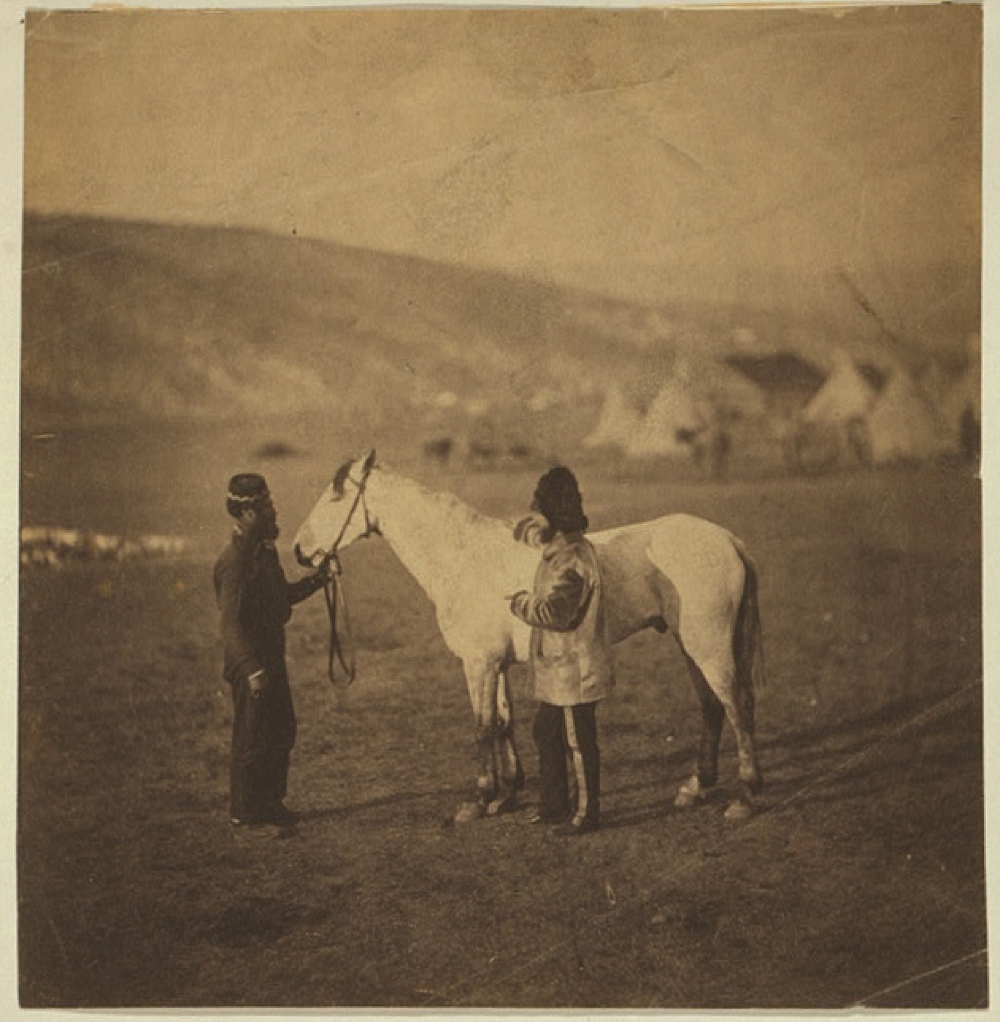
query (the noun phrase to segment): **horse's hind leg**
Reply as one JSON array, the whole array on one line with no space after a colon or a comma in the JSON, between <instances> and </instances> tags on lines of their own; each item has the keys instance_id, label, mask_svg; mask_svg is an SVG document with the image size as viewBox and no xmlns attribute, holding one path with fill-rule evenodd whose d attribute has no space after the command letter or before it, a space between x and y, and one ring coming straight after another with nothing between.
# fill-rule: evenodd
<instances>
[{"instance_id":1,"label":"horse's hind leg","mask_svg":"<svg viewBox=\"0 0 1000 1022\"><path fill-rule=\"evenodd\" d=\"M680 808L687 808L703 800L707 795L708 790L716 784L718 777L718 754L722 728L726 714L724 705L715 694L698 665L687 653L683 652L686 664L697 694L702 714L702 727L697 768L694 774L680 786L674 805Z\"/></svg>"},{"instance_id":2,"label":"horse's hind leg","mask_svg":"<svg viewBox=\"0 0 1000 1022\"><path fill-rule=\"evenodd\" d=\"M757 757L754 735L754 693L749 684L739 685L734 664L731 668L728 664L719 677L718 687L713 686L724 705L726 716L734 731L737 747L740 780L743 791L743 797L748 805L752 803L752 796L759 791L763 783Z\"/></svg>"},{"instance_id":3,"label":"horse's hind leg","mask_svg":"<svg viewBox=\"0 0 1000 1022\"><path fill-rule=\"evenodd\" d=\"M736 739L742 795L730 805L725 815L730 818L741 818L749 813L753 796L762 784L755 748L752 697L735 691L736 669L730 657L721 662L705 660L701 666L685 651L685 657L702 706L704 725L698 771L680 790L676 805L690 805L704 796L704 782L716 782L718 750L723 713L733 728Z\"/></svg>"}]
</instances>

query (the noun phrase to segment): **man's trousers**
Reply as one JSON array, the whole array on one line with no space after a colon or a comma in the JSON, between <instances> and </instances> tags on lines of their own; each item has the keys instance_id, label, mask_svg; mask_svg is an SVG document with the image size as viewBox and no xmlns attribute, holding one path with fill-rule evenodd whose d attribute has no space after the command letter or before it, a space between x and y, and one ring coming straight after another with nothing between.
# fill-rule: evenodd
<instances>
[{"instance_id":1,"label":"man's trousers","mask_svg":"<svg viewBox=\"0 0 1000 1022\"><path fill-rule=\"evenodd\" d=\"M286 795L290 753L296 738L296 720L287 675L283 672L275 672L275 676L269 674L267 686L256 699L251 697L248 680L239 678L232 685L233 708L234 712L231 753L230 792L230 813L232 818L248 822L265 819Z\"/></svg>"},{"instance_id":2,"label":"man's trousers","mask_svg":"<svg viewBox=\"0 0 1000 1022\"><path fill-rule=\"evenodd\" d=\"M533 724L532 733L538 751L541 794L539 812L543 819L555 820L567 817L572 812L576 821L598 822L600 813L600 757L597 740L596 702L563 707L541 702L538 707ZM572 801L570 793L571 777L576 791L576 806Z\"/></svg>"}]
</instances>

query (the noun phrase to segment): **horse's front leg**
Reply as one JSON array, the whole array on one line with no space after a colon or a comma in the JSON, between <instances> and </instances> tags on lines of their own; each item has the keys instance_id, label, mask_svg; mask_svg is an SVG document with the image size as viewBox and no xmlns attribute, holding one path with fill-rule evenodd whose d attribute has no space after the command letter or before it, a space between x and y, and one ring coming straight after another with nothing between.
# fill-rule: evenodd
<instances>
[{"instance_id":1,"label":"horse's front leg","mask_svg":"<svg viewBox=\"0 0 1000 1022\"><path fill-rule=\"evenodd\" d=\"M525 780L523 768L516 749L514 730L514 709L506 668L501 668L497 674L495 705L496 709L493 736L493 756L494 776L496 784L494 797L487 805L487 815L495 815L511 811L516 805L517 793L524 785Z\"/></svg>"},{"instance_id":2,"label":"horse's front leg","mask_svg":"<svg viewBox=\"0 0 1000 1022\"><path fill-rule=\"evenodd\" d=\"M464 666L474 715L477 758L476 799L459 807L455 822L466 822L488 814L494 815L510 808L518 788L524 785L524 777L513 739L513 708L505 673L495 662L467 661Z\"/></svg>"}]
</instances>

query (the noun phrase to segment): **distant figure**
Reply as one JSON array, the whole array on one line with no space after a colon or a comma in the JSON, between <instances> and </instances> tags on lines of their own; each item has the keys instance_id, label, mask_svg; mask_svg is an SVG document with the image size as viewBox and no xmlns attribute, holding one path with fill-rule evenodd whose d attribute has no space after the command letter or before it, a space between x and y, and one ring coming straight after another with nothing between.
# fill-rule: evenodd
<instances>
[{"instance_id":1,"label":"distant figure","mask_svg":"<svg viewBox=\"0 0 1000 1022\"><path fill-rule=\"evenodd\" d=\"M708 444L708 470L711 479L724 479L728 472L729 460L732 444L731 436L728 430L720 427L712 430Z\"/></svg>"},{"instance_id":2,"label":"distant figure","mask_svg":"<svg viewBox=\"0 0 1000 1022\"><path fill-rule=\"evenodd\" d=\"M291 607L321 589L328 576L325 568L293 584L286 581L274 544L279 533L275 510L264 477L251 473L232 476L225 506L237 523L230 543L215 563L214 582L224 644L224 676L231 689L234 709L231 753L230 816L233 825L292 824L296 816L284 806L290 753L296 738L296 722L285 661L285 625L291 615Z\"/></svg>"},{"instance_id":3,"label":"distant figure","mask_svg":"<svg viewBox=\"0 0 1000 1022\"><path fill-rule=\"evenodd\" d=\"M847 449L850 457L856 465L869 466L872 462L871 437L867 420L861 417L852 417L847 423L845 428Z\"/></svg>"},{"instance_id":4,"label":"distant figure","mask_svg":"<svg viewBox=\"0 0 1000 1022\"><path fill-rule=\"evenodd\" d=\"M727 475L731 443L731 437L727 429L721 426L710 426L688 427L682 426L675 430L674 437L678 444L688 444L693 462L699 467L704 469L708 477L714 480L723 478Z\"/></svg>"},{"instance_id":5,"label":"distant figure","mask_svg":"<svg viewBox=\"0 0 1000 1022\"><path fill-rule=\"evenodd\" d=\"M825 423L801 422L790 439L786 452L790 468L799 473L821 473L835 470L843 455L843 431L838 425Z\"/></svg>"},{"instance_id":6,"label":"distant figure","mask_svg":"<svg viewBox=\"0 0 1000 1022\"><path fill-rule=\"evenodd\" d=\"M531 507L535 515L516 523L514 538L543 549L532 592L521 591L510 597L510 612L532 627L528 665L538 707L532 728L538 750L541 793L537 821L561 824L559 834L578 835L597 829L600 818L600 763L596 722L596 704L610 693L614 684L612 656L605 635L605 614L601 578L594 547L583 535L588 525L577 482L571 470L558 465L540 478ZM578 798L575 807L571 804L566 754L572 761Z\"/></svg>"}]
</instances>

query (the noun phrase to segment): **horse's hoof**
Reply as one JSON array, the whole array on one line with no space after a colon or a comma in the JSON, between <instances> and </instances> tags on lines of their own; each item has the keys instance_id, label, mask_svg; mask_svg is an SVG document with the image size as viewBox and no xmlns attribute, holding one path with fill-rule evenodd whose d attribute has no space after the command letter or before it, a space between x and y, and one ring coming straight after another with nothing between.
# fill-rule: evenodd
<instances>
[{"instance_id":1,"label":"horse's hoof","mask_svg":"<svg viewBox=\"0 0 1000 1022\"><path fill-rule=\"evenodd\" d=\"M727 808L724 813L725 819L731 821L742 821L750 818L753 814L754 810L751 804L741 799L736 799Z\"/></svg>"},{"instance_id":2,"label":"horse's hoof","mask_svg":"<svg viewBox=\"0 0 1000 1022\"><path fill-rule=\"evenodd\" d=\"M675 807L681 809L690 808L705 801L707 797L707 791L701 787L697 780L691 779L680 786L679 790L674 802Z\"/></svg>"},{"instance_id":3,"label":"horse's hoof","mask_svg":"<svg viewBox=\"0 0 1000 1022\"><path fill-rule=\"evenodd\" d=\"M472 822L480 818L484 815L486 808L484 804L480 802L465 802L460 805L455 815L454 820L455 824L460 824Z\"/></svg>"},{"instance_id":4,"label":"horse's hoof","mask_svg":"<svg viewBox=\"0 0 1000 1022\"><path fill-rule=\"evenodd\" d=\"M517 809L517 799L513 794L509 794L488 802L486 809L486 815L491 817L513 812Z\"/></svg>"}]
</instances>

